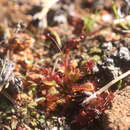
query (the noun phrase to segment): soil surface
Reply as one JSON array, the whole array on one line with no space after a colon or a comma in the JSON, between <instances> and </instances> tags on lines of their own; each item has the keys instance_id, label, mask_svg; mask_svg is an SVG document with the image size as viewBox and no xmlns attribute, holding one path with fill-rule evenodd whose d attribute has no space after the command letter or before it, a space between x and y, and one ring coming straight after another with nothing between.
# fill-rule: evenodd
<instances>
[{"instance_id":1,"label":"soil surface","mask_svg":"<svg viewBox=\"0 0 130 130\"><path fill-rule=\"evenodd\" d=\"M103 125L105 126L104 129L107 130L129 130L130 128L130 86L128 86L123 89L123 90L116 92L115 97L112 103L112 108L110 110L106 110L105 112L106 116L106 118L104 118L104 120Z\"/></svg>"}]
</instances>

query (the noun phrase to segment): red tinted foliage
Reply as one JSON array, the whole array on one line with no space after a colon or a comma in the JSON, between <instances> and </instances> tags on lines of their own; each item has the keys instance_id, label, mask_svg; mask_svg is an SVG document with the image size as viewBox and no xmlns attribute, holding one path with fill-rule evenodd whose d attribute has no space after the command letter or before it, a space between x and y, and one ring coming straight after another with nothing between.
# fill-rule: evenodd
<instances>
[{"instance_id":1,"label":"red tinted foliage","mask_svg":"<svg viewBox=\"0 0 130 130\"><path fill-rule=\"evenodd\" d=\"M45 107L43 108L47 108L47 111L48 113L56 111L57 108L60 104L60 106L64 112L62 113L66 113L71 106L71 102L74 100L76 101L77 97L76 99L78 93L87 92L90 94L95 92L97 89L97 87L95 83L94 85L94 81L87 81L84 83L79 83L81 84L75 83L81 78L82 74L81 70L77 66L73 66L70 61L69 54L69 50L68 52L64 57L64 58L63 62L60 63L61 67L63 70L64 71L60 73L57 71L53 72L52 69L46 68L43 69L43 74L44 78L43 78L46 83L45 85L47 91L46 96L46 103L44 103ZM75 118L74 119L72 122L73 123L77 123L75 124L82 127L92 122L96 119L100 118L105 109L107 109L110 105L112 98L113 100L113 95L110 93L106 92L102 94L96 96L98 97L92 100L88 103L81 107L75 108L77 110L78 108L78 112L71 116ZM85 65L85 67L87 70L87 72L91 72L92 73L95 62L92 60L88 60ZM82 96L79 100L81 99L83 102L84 98ZM49 87L46 87L48 85L49 83ZM56 92L55 94L54 92L55 90ZM77 105L74 106L77 107ZM50 89L53 88L52 90ZM69 96L69 101L68 99ZM62 77L61 75L62 73Z\"/></svg>"},{"instance_id":2,"label":"red tinted foliage","mask_svg":"<svg viewBox=\"0 0 130 130\"><path fill-rule=\"evenodd\" d=\"M81 34L79 38L72 38L68 40L63 48L64 50L69 49L76 49L80 43L84 41L85 39L86 38L84 34Z\"/></svg>"},{"instance_id":3,"label":"red tinted foliage","mask_svg":"<svg viewBox=\"0 0 130 130\"><path fill-rule=\"evenodd\" d=\"M92 72L93 70L93 66L94 68L95 62L92 60L90 60L86 62L85 67L86 68L88 72Z\"/></svg>"},{"instance_id":4,"label":"red tinted foliage","mask_svg":"<svg viewBox=\"0 0 130 130\"><path fill-rule=\"evenodd\" d=\"M23 130L23 128L19 126L18 126L17 130Z\"/></svg>"},{"instance_id":5,"label":"red tinted foliage","mask_svg":"<svg viewBox=\"0 0 130 130\"><path fill-rule=\"evenodd\" d=\"M80 126L84 126L92 122L96 119L100 118L102 114L104 111L105 110L108 108L109 108L111 101L113 98L114 97L112 93L111 94L109 93L105 93L102 95L97 95L97 98L94 99L89 102L89 104L87 104L83 107L85 108L80 109L78 114L76 115L74 119L74 123L78 124Z\"/></svg>"},{"instance_id":6,"label":"red tinted foliage","mask_svg":"<svg viewBox=\"0 0 130 130\"><path fill-rule=\"evenodd\" d=\"M77 17L69 17L68 20L70 25L74 27L74 29L73 33L77 34L77 35L81 34L81 33L83 30L84 24L83 20Z\"/></svg>"},{"instance_id":7,"label":"red tinted foliage","mask_svg":"<svg viewBox=\"0 0 130 130\"><path fill-rule=\"evenodd\" d=\"M77 85L71 86L71 91L74 92L78 92L82 91L93 92L95 91L95 87L93 83L89 82L86 83L81 85Z\"/></svg>"}]
</instances>

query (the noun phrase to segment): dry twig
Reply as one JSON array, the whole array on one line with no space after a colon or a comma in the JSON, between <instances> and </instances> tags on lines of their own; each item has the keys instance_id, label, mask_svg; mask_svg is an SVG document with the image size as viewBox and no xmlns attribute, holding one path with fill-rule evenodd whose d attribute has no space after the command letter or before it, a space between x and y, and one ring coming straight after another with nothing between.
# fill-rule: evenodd
<instances>
[{"instance_id":1,"label":"dry twig","mask_svg":"<svg viewBox=\"0 0 130 130\"><path fill-rule=\"evenodd\" d=\"M89 97L88 97L82 102L82 106L83 105L90 102L91 100L97 97L97 95L99 95L110 88L110 87L120 80L121 80L129 75L130 75L130 70L128 70L128 71L124 73L115 79L114 79L103 87Z\"/></svg>"},{"instance_id":2,"label":"dry twig","mask_svg":"<svg viewBox=\"0 0 130 130\"><path fill-rule=\"evenodd\" d=\"M37 19L41 20L40 28L41 27L46 28L47 26L47 14L50 9L51 8L60 0L41 0L41 4L43 7L41 11L37 13L33 16L33 19Z\"/></svg>"}]
</instances>

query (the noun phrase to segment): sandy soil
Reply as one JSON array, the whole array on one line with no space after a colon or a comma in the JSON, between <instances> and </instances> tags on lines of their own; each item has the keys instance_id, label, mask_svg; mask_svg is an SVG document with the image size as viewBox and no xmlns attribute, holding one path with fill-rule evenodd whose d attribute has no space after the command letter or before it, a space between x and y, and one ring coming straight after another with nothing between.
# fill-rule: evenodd
<instances>
[{"instance_id":1,"label":"sandy soil","mask_svg":"<svg viewBox=\"0 0 130 130\"><path fill-rule=\"evenodd\" d=\"M107 110L105 111L106 117L104 117L104 122L105 130L130 130L130 86L125 87L123 90L117 92L114 99L112 103L112 108L109 110Z\"/></svg>"}]
</instances>

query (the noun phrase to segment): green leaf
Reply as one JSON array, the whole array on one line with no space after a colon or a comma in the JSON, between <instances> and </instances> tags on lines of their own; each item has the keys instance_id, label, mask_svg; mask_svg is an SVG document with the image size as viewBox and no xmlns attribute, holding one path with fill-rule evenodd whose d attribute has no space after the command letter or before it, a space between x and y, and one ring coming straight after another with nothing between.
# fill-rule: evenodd
<instances>
[{"instance_id":1,"label":"green leaf","mask_svg":"<svg viewBox=\"0 0 130 130\"><path fill-rule=\"evenodd\" d=\"M120 17L118 13L117 8L115 4L113 4L112 9L114 14L117 20L118 19L120 18Z\"/></svg>"},{"instance_id":2,"label":"green leaf","mask_svg":"<svg viewBox=\"0 0 130 130\"><path fill-rule=\"evenodd\" d=\"M91 32L94 26L94 19L92 19L92 18L88 16L83 19L84 20L85 28L88 32Z\"/></svg>"},{"instance_id":3,"label":"green leaf","mask_svg":"<svg viewBox=\"0 0 130 130\"><path fill-rule=\"evenodd\" d=\"M28 64L33 64L34 61L32 60L25 59L25 63Z\"/></svg>"},{"instance_id":4,"label":"green leaf","mask_svg":"<svg viewBox=\"0 0 130 130\"><path fill-rule=\"evenodd\" d=\"M55 80L50 80L52 81L44 81L44 84L48 86L56 86L57 84Z\"/></svg>"}]
</instances>

